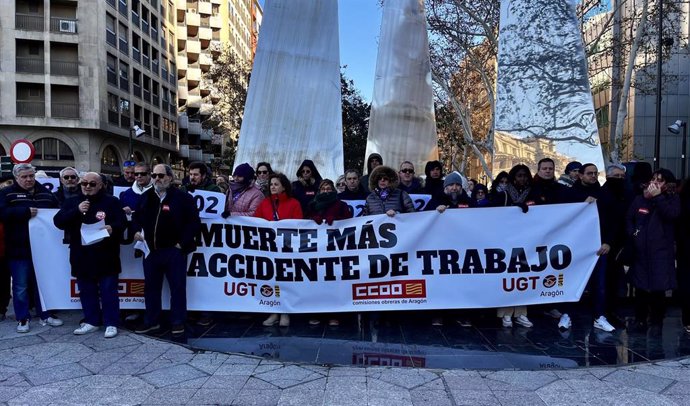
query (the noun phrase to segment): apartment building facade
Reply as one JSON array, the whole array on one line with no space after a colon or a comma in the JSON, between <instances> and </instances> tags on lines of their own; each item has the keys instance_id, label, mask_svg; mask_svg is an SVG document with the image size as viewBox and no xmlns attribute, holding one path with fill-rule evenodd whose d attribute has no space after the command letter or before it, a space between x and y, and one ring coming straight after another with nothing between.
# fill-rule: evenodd
<instances>
[{"instance_id":1,"label":"apartment building facade","mask_svg":"<svg viewBox=\"0 0 690 406\"><path fill-rule=\"evenodd\" d=\"M6 155L13 141L24 138L32 141L36 149L34 164L50 171L68 166L107 173L119 173L122 162L128 159L157 163L172 163L178 158L177 101L177 71L175 57L175 24L176 12L173 0L11 0L4 3L5 11L0 14L0 51L3 56L0 65L0 155ZM144 134L129 144L134 125L144 130Z\"/></svg>"}]
</instances>

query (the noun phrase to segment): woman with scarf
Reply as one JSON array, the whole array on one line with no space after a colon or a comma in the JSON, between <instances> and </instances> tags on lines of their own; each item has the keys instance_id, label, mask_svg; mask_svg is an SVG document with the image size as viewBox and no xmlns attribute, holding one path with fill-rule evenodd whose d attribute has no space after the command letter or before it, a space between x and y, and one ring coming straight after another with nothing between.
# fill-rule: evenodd
<instances>
[{"instance_id":1,"label":"woman with scarf","mask_svg":"<svg viewBox=\"0 0 690 406\"><path fill-rule=\"evenodd\" d=\"M528 167L522 164L518 164L511 169L508 175L508 183L505 189L503 197L494 199L494 206L519 206L525 214L528 210L528 206L525 201L530 191L532 175ZM513 326L513 317L518 325L529 328L534 325L527 317L527 306L516 306L514 307L505 307L497 309L497 317L501 318L502 326L507 328Z\"/></svg>"},{"instance_id":2,"label":"woman with scarf","mask_svg":"<svg viewBox=\"0 0 690 406\"><path fill-rule=\"evenodd\" d=\"M275 173L270 176L269 181L271 195L261 201L253 217L262 218L269 221L278 221L286 219L303 219L303 213L299 201L292 197L292 190L291 185L288 179L285 175L279 173ZM263 323L264 326L272 326L278 323L282 327L287 327L290 323L290 319L288 314L271 314Z\"/></svg>"},{"instance_id":3,"label":"woman with scarf","mask_svg":"<svg viewBox=\"0 0 690 406\"><path fill-rule=\"evenodd\" d=\"M229 185L228 191L226 195L226 203L225 210L222 215L225 218L232 216L253 216L258 206L264 198L264 194L255 183L254 179L255 173L252 167L247 163L243 163L236 168L233 174L233 178Z\"/></svg>"},{"instance_id":4,"label":"woman with scarf","mask_svg":"<svg viewBox=\"0 0 690 406\"><path fill-rule=\"evenodd\" d=\"M377 166L371 173L369 179L369 186L371 193L367 196L365 205L363 209L363 215L387 214L390 217L394 217L396 213L410 213L415 211L413 203L408 193L398 189L399 178L395 170L386 166Z\"/></svg>"},{"instance_id":5,"label":"woman with scarf","mask_svg":"<svg viewBox=\"0 0 690 406\"><path fill-rule=\"evenodd\" d=\"M324 223L331 225L336 220L342 220L352 218L352 212L348 205L337 198L337 192L334 183L329 179L324 179L319 186L319 192L309 205L309 217L319 225ZM339 326L339 320L332 316L329 321L329 326L334 327ZM314 326L320 324L320 319L313 318L309 320L309 324Z\"/></svg>"},{"instance_id":6,"label":"woman with scarf","mask_svg":"<svg viewBox=\"0 0 690 406\"><path fill-rule=\"evenodd\" d=\"M505 171L501 171L492 182L488 197L491 202L492 206L507 206L509 201L508 200L508 196L506 192L506 189L509 183L509 174Z\"/></svg>"},{"instance_id":7,"label":"woman with scarf","mask_svg":"<svg viewBox=\"0 0 690 406\"><path fill-rule=\"evenodd\" d=\"M256 184L264 194L266 196L270 196L269 183L269 178L274 172L271 166L268 162L258 162L256 170Z\"/></svg>"}]
</instances>

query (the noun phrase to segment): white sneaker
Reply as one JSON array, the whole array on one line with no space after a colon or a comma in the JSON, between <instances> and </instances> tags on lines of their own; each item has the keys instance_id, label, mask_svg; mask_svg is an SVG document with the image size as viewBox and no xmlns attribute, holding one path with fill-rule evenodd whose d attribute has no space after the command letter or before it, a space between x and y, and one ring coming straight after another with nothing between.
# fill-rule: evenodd
<instances>
[{"instance_id":1,"label":"white sneaker","mask_svg":"<svg viewBox=\"0 0 690 406\"><path fill-rule=\"evenodd\" d=\"M129 322L133 322L139 320L141 315L137 312L138 313L129 314L131 315L126 316L125 321Z\"/></svg>"},{"instance_id":2,"label":"white sneaker","mask_svg":"<svg viewBox=\"0 0 690 406\"><path fill-rule=\"evenodd\" d=\"M26 333L30 331L30 327L29 320L22 320L17 323L16 331L19 333Z\"/></svg>"},{"instance_id":3,"label":"white sneaker","mask_svg":"<svg viewBox=\"0 0 690 406\"><path fill-rule=\"evenodd\" d=\"M279 314L271 314L267 319L262 322L262 325L265 326L272 326L278 323L280 318Z\"/></svg>"},{"instance_id":4,"label":"white sneaker","mask_svg":"<svg viewBox=\"0 0 690 406\"><path fill-rule=\"evenodd\" d=\"M525 327L529 328L533 326L533 323L524 315L519 315L515 320L516 323L524 327Z\"/></svg>"},{"instance_id":5,"label":"white sneaker","mask_svg":"<svg viewBox=\"0 0 690 406\"><path fill-rule=\"evenodd\" d=\"M615 326L614 328L607 320L606 317L602 315L593 322L593 324L594 328L602 330L606 332L611 332L615 330Z\"/></svg>"},{"instance_id":6,"label":"white sneaker","mask_svg":"<svg viewBox=\"0 0 690 406\"><path fill-rule=\"evenodd\" d=\"M513 324L511 316L507 315L504 315L502 318L502 326L508 328L513 326Z\"/></svg>"},{"instance_id":7,"label":"white sneaker","mask_svg":"<svg viewBox=\"0 0 690 406\"><path fill-rule=\"evenodd\" d=\"M560 318L559 322L558 323L558 328L561 329L566 329L566 330L570 328L572 324L571 320L568 314L564 313Z\"/></svg>"},{"instance_id":8,"label":"white sneaker","mask_svg":"<svg viewBox=\"0 0 690 406\"><path fill-rule=\"evenodd\" d=\"M46 319L41 319L40 323L43 327L47 325L53 327L58 327L63 325L64 324L62 320L56 317L49 317Z\"/></svg>"},{"instance_id":9,"label":"white sneaker","mask_svg":"<svg viewBox=\"0 0 690 406\"><path fill-rule=\"evenodd\" d=\"M95 326L88 323L81 323L79 328L75 329L73 332L74 335L83 335L97 331L100 328L97 326Z\"/></svg>"},{"instance_id":10,"label":"white sneaker","mask_svg":"<svg viewBox=\"0 0 690 406\"><path fill-rule=\"evenodd\" d=\"M118 331L117 327L113 326L108 326L105 331L104 336L106 338L111 338L115 337L118 333Z\"/></svg>"}]
</instances>

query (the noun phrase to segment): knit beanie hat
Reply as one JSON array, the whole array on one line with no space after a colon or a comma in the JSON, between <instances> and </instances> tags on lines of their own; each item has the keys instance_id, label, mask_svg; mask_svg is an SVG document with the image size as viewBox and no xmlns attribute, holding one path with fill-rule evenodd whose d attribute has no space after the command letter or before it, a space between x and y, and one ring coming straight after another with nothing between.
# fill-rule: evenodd
<instances>
[{"instance_id":1,"label":"knit beanie hat","mask_svg":"<svg viewBox=\"0 0 690 406\"><path fill-rule=\"evenodd\" d=\"M444 182L443 184L444 188L450 185L454 184L458 184L462 186L463 183L462 178L459 173L455 172L452 172L445 177Z\"/></svg>"},{"instance_id":2,"label":"knit beanie hat","mask_svg":"<svg viewBox=\"0 0 690 406\"><path fill-rule=\"evenodd\" d=\"M253 168L247 163L243 163L238 166L234 169L233 176L237 176L242 177L249 180L254 179L255 175L255 172Z\"/></svg>"}]
</instances>

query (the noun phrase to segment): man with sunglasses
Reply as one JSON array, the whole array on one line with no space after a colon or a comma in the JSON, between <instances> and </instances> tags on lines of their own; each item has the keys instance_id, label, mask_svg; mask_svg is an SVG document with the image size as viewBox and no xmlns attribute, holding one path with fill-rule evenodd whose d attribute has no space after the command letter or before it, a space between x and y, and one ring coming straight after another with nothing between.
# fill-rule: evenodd
<instances>
[{"instance_id":1,"label":"man with sunglasses","mask_svg":"<svg viewBox=\"0 0 690 406\"><path fill-rule=\"evenodd\" d=\"M144 193L138 206L133 215L133 230L137 231L133 238L138 241L146 241L151 253L143 261L145 284L145 315L143 324L136 328L135 332L140 334L158 331L160 327L161 304L163 283L166 277L170 290L170 319L173 335L178 336L184 334L186 317L186 274L187 256L197 248L195 238L200 228L200 218L192 196L171 186L174 176L171 166L164 164L154 165L152 173L153 187Z\"/></svg>"},{"instance_id":2,"label":"man with sunglasses","mask_svg":"<svg viewBox=\"0 0 690 406\"><path fill-rule=\"evenodd\" d=\"M41 324L55 327L64 324L61 320L42 310L33 265L28 225L30 219L38 214L39 209L50 208L59 208L59 204L55 196L46 189L37 184L35 178L36 170L31 164L23 163L14 165L12 173L15 178L15 184L0 191L0 221L4 222L5 232L6 255L12 277L12 290L14 310L18 324L16 330L20 333L27 333L30 329L30 299L33 297L36 310L40 314ZM33 292L33 296L29 293L30 288Z\"/></svg>"},{"instance_id":3,"label":"man with sunglasses","mask_svg":"<svg viewBox=\"0 0 690 406\"><path fill-rule=\"evenodd\" d=\"M71 167L65 167L59 172L60 185L54 194L60 204L61 207L67 199L75 197L82 196L80 187L79 186L79 176L76 170Z\"/></svg>"},{"instance_id":4,"label":"man with sunglasses","mask_svg":"<svg viewBox=\"0 0 690 406\"><path fill-rule=\"evenodd\" d=\"M126 215L127 215L129 219L133 211L137 206L141 198L141 195L154 186L150 174L150 166L143 162L139 162L134 167L135 182L133 183L131 188L121 192L119 197Z\"/></svg>"},{"instance_id":5,"label":"man with sunglasses","mask_svg":"<svg viewBox=\"0 0 690 406\"><path fill-rule=\"evenodd\" d=\"M123 163L122 171L122 175L114 179L113 186L128 187L132 186L135 180L135 169L136 161L128 160Z\"/></svg>"},{"instance_id":6,"label":"man with sunglasses","mask_svg":"<svg viewBox=\"0 0 690 406\"><path fill-rule=\"evenodd\" d=\"M121 272L120 253L120 240L126 224L126 219L118 199L106 193L102 177L97 172L87 172L83 177L80 183L82 195L67 200L53 219L55 226L69 235L71 275L76 278L84 317L78 328L73 331L76 336L96 332L102 323L105 327L105 339L117 336L120 316L118 292L118 276ZM87 245L82 242L81 229L84 224L93 224L104 221L104 227L109 235L100 241Z\"/></svg>"},{"instance_id":7,"label":"man with sunglasses","mask_svg":"<svg viewBox=\"0 0 690 406\"><path fill-rule=\"evenodd\" d=\"M398 188L410 194L419 194L424 193L423 187L421 182L419 178L415 177L415 172L414 165L409 161L405 161L401 163L399 173L400 182Z\"/></svg>"}]
</instances>

